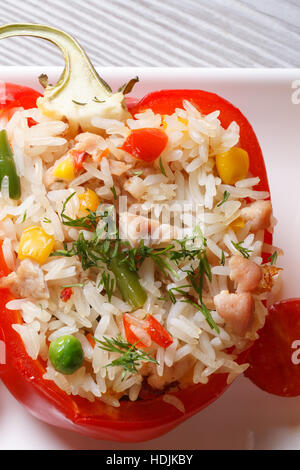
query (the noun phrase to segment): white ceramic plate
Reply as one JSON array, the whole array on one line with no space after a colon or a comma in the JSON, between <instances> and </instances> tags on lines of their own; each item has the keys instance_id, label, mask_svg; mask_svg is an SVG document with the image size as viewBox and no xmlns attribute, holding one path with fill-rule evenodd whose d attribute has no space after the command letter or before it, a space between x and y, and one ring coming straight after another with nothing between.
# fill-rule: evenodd
<instances>
[{"instance_id":1,"label":"white ceramic plate","mask_svg":"<svg viewBox=\"0 0 300 470\"><path fill-rule=\"evenodd\" d=\"M300 197L300 104L293 104L292 95L297 93L292 84L300 86L300 70L274 69L259 70L253 69L163 69L106 68L101 70L101 74L115 89L131 77L138 75L140 80L135 89L135 96L141 97L148 92L160 89L181 88L203 89L219 94L240 108L252 124L260 142L266 163L275 215L278 221L273 243L284 248L285 254L278 262L284 269L284 285L281 298L300 296L299 278L300 254L299 242L300 226L300 211L298 207ZM133 444L121 444L103 441L97 441L47 425L33 418L8 392L0 383L0 449L194 449L300 449L300 398L279 398L261 391L245 378L241 377L231 386L227 392L212 405L165 436L145 443ZM51 82L55 81L59 72L57 68L0 67L0 79L39 88L37 76L42 73L48 73Z\"/></svg>"}]
</instances>

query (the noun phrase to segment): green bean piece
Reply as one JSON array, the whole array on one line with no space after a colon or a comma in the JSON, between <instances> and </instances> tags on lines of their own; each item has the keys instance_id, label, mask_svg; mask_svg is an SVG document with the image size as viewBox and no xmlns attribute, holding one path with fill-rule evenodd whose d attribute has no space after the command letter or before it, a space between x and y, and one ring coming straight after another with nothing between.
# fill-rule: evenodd
<instances>
[{"instance_id":1,"label":"green bean piece","mask_svg":"<svg viewBox=\"0 0 300 470\"><path fill-rule=\"evenodd\" d=\"M139 308L143 306L147 299L147 295L140 283L137 273L130 270L126 264L121 262L121 258L117 256L112 259L109 266L110 270L112 271L116 278L116 282L117 286L123 297L124 301L129 302L130 305L135 308Z\"/></svg>"},{"instance_id":2,"label":"green bean piece","mask_svg":"<svg viewBox=\"0 0 300 470\"><path fill-rule=\"evenodd\" d=\"M12 151L10 147L8 142L6 130L1 130L0 133L0 186L4 177L8 177L9 187L9 197L16 200L20 199L21 193L20 179L17 173Z\"/></svg>"}]
</instances>

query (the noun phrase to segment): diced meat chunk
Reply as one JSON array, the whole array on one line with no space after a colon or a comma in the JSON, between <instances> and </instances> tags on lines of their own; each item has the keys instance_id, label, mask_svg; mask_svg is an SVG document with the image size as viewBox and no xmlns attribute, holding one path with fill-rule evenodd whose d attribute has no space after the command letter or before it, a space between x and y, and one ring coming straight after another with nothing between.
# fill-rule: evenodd
<instances>
[{"instance_id":1,"label":"diced meat chunk","mask_svg":"<svg viewBox=\"0 0 300 470\"><path fill-rule=\"evenodd\" d=\"M238 255L233 255L229 261L230 273L230 277L237 285L237 292L251 292L255 290L259 284L262 278L262 268L252 261L243 257Z\"/></svg>"},{"instance_id":2,"label":"diced meat chunk","mask_svg":"<svg viewBox=\"0 0 300 470\"><path fill-rule=\"evenodd\" d=\"M103 145L104 141L103 137L100 136L96 134L88 132L84 132L76 136L75 140L76 144L74 148L77 151L82 152L86 152L90 155L91 155L93 159L97 159L101 153L103 149Z\"/></svg>"},{"instance_id":3,"label":"diced meat chunk","mask_svg":"<svg viewBox=\"0 0 300 470\"><path fill-rule=\"evenodd\" d=\"M257 232L258 230L265 229L269 228L271 223L272 206L270 201L264 201L258 200L245 207L241 211L241 217L248 222L250 222L250 231Z\"/></svg>"},{"instance_id":4,"label":"diced meat chunk","mask_svg":"<svg viewBox=\"0 0 300 470\"><path fill-rule=\"evenodd\" d=\"M43 272L38 264L34 262L29 259L24 259L26 260L21 261L20 265L16 271L11 273L7 276L0 279L0 288L9 288L14 295L18 297L29 297L39 299L44 299L49 298L49 294L47 286L45 281Z\"/></svg>"},{"instance_id":5,"label":"diced meat chunk","mask_svg":"<svg viewBox=\"0 0 300 470\"><path fill-rule=\"evenodd\" d=\"M142 179L138 176L133 176L125 182L124 187L125 190L132 196L136 199L140 199L141 197L145 192L147 188L144 183Z\"/></svg>"},{"instance_id":6,"label":"diced meat chunk","mask_svg":"<svg viewBox=\"0 0 300 470\"><path fill-rule=\"evenodd\" d=\"M191 370L196 361L192 356L188 355L183 358L174 365L170 367L165 366L163 376L159 376L157 372L157 368L155 364L149 362L144 364L143 365L140 370L140 374L145 377L147 377L147 382L153 389L158 390L163 390L167 386L172 383L179 381Z\"/></svg>"},{"instance_id":7,"label":"diced meat chunk","mask_svg":"<svg viewBox=\"0 0 300 470\"><path fill-rule=\"evenodd\" d=\"M133 246L137 246L141 240L150 240L150 242L156 244L165 243L170 241L176 239L178 235L176 227L166 224L162 224L157 220L134 214L127 212L120 213L119 225L121 238L128 240Z\"/></svg>"},{"instance_id":8,"label":"diced meat chunk","mask_svg":"<svg viewBox=\"0 0 300 470\"><path fill-rule=\"evenodd\" d=\"M230 293L227 291L223 291L214 297L214 301L217 312L225 321L226 327L238 336L244 336L251 326L253 319L254 304L252 296L249 292L235 293Z\"/></svg>"},{"instance_id":9,"label":"diced meat chunk","mask_svg":"<svg viewBox=\"0 0 300 470\"><path fill-rule=\"evenodd\" d=\"M131 164L127 164L124 162L113 160L111 160L109 161L110 165L110 169L112 174L118 176L120 176L130 169L132 165Z\"/></svg>"}]
</instances>

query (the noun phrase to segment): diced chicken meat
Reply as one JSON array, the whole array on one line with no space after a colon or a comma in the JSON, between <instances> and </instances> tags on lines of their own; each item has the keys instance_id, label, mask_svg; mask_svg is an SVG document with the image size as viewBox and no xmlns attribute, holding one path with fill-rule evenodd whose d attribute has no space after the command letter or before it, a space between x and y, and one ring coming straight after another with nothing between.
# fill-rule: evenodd
<instances>
[{"instance_id":1,"label":"diced chicken meat","mask_svg":"<svg viewBox=\"0 0 300 470\"><path fill-rule=\"evenodd\" d=\"M157 220L137 215L127 212L120 213L119 227L121 238L128 240L133 246L137 246L141 240L150 240L151 244L157 244L169 242L177 238L178 236L176 227L166 224L162 224Z\"/></svg>"},{"instance_id":2,"label":"diced chicken meat","mask_svg":"<svg viewBox=\"0 0 300 470\"><path fill-rule=\"evenodd\" d=\"M37 299L44 299L49 298L49 292L45 281L43 272L38 264L28 259L24 259L20 264L16 271L11 273L7 276L0 279L0 288L9 288L14 295L18 297L29 297Z\"/></svg>"},{"instance_id":3,"label":"diced chicken meat","mask_svg":"<svg viewBox=\"0 0 300 470\"><path fill-rule=\"evenodd\" d=\"M215 306L218 314L224 319L226 327L238 336L244 336L246 332L250 329L253 320L254 304L252 296L249 292L231 293L227 291L223 291L214 297Z\"/></svg>"},{"instance_id":4,"label":"diced chicken meat","mask_svg":"<svg viewBox=\"0 0 300 470\"><path fill-rule=\"evenodd\" d=\"M105 143L104 138L96 134L88 132L84 132L76 136L75 140L77 144L74 146L74 150L80 152L85 152L92 156L93 160L97 160L103 150L103 144Z\"/></svg>"},{"instance_id":5,"label":"diced chicken meat","mask_svg":"<svg viewBox=\"0 0 300 470\"><path fill-rule=\"evenodd\" d=\"M255 290L259 284L262 278L262 268L252 261L243 257L238 255L233 255L229 261L230 273L230 277L237 285L237 292L251 292Z\"/></svg>"},{"instance_id":6,"label":"diced chicken meat","mask_svg":"<svg viewBox=\"0 0 300 470\"><path fill-rule=\"evenodd\" d=\"M110 160L109 163L111 172L113 175L120 176L128 171L132 166L131 164L127 164L124 162L114 160Z\"/></svg>"},{"instance_id":7,"label":"diced chicken meat","mask_svg":"<svg viewBox=\"0 0 300 470\"><path fill-rule=\"evenodd\" d=\"M270 201L264 201L258 200L245 207L241 211L241 216L245 221L250 222L250 229L253 233L263 229L269 229L271 222L272 210L272 206Z\"/></svg>"},{"instance_id":8,"label":"diced chicken meat","mask_svg":"<svg viewBox=\"0 0 300 470\"><path fill-rule=\"evenodd\" d=\"M142 376L147 377L147 382L153 389L158 390L163 390L167 386L175 382L179 382L188 372L193 366L195 362L195 358L189 355L183 358L174 365L170 367L165 366L163 376L159 376L157 372L157 366L154 364L149 362L144 364L139 371Z\"/></svg>"}]
</instances>

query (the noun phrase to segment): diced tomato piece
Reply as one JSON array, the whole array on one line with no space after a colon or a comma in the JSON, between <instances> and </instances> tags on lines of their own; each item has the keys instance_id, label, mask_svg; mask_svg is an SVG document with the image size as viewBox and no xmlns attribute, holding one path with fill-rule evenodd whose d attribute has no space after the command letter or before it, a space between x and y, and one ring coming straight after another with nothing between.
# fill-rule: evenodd
<instances>
[{"instance_id":1,"label":"diced tomato piece","mask_svg":"<svg viewBox=\"0 0 300 470\"><path fill-rule=\"evenodd\" d=\"M154 342L160 346L165 349L173 343L173 338L163 326L152 315L148 314L147 316L148 328L147 330L151 338Z\"/></svg>"},{"instance_id":2,"label":"diced tomato piece","mask_svg":"<svg viewBox=\"0 0 300 470\"><path fill-rule=\"evenodd\" d=\"M29 128L30 128L36 125L37 123L33 118L29 117L28 119L27 117L27 123Z\"/></svg>"},{"instance_id":3,"label":"diced tomato piece","mask_svg":"<svg viewBox=\"0 0 300 470\"><path fill-rule=\"evenodd\" d=\"M171 345L173 341L172 337L162 325L152 315L148 314L145 321L141 322L143 325L139 326L145 330L145 331L155 343L164 348L166 348ZM131 315L127 314L123 314L123 321L126 338L129 343L134 344L139 340L137 347L145 348L146 347L139 339L134 333L130 327L133 323L131 320Z\"/></svg>"},{"instance_id":4,"label":"diced tomato piece","mask_svg":"<svg viewBox=\"0 0 300 470\"><path fill-rule=\"evenodd\" d=\"M259 332L259 338L252 347L247 361L250 365L245 374L250 380L263 390L276 395L290 397L300 396L300 299L289 299L278 302L271 306L264 326Z\"/></svg>"},{"instance_id":5,"label":"diced tomato piece","mask_svg":"<svg viewBox=\"0 0 300 470\"><path fill-rule=\"evenodd\" d=\"M101 161L103 157L104 157L108 156L109 152L109 148L105 148L101 153L99 156L98 161Z\"/></svg>"},{"instance_id":6,"label":"diced tomato piece","mask_svg":"<svg viewBox=\"0 0 300 470\"><path fill-rule=\"evenodd\" d=\"M140 339L135 335L131 329L132 322L130 321L130 317L132 317L128 314L124 314L123 317L123 322L125 333L126 338L129 343L132 344L139 343L135 345L137 346L135 347L142 348L146 348L146 345L140 341Z\"/></svg>"},{"instance_id":7,"label":"diced tomato piece","mask_svg":"<svg viewBox=\"0 0 300 470\"><path fill-rule=\"evenodd\" d=\"M63 302L67 302L70 298L72 296L73 292L72 288L68 287L70 288L64 288L61 292L60 297Z\"/></svg>"},{"instance_id":8,"label":"diced tomato piece","mask_svg":"<svg viewBox=\"0 0 300 470\"><path fill-rule=\"evenodd\" d=\"M137 159L142 160L146 162L152 162L158 158L166 147L168 140L168 138L166 134L163 130L154 128L143 128L141 129L132 130L131 132L123 144L121 148L130 154Z\"/></svg>"},{"instance_id":9,"label":"diced tomato piece","mask_svg":"<svg viewBox=\"0 0 300 470\"><path fill-rule=\"evenodd\" d=\"M87 153L83 151L81 152L74 149L72 152L73 159L75 170L78 171L82 170L84 161L87 157L88 155Z\"/></svg>"},{"instance_id":10,"label":"diced tomato piece","mask_svg":"<svg viewBox=\"0 0 300 470\"><path fill-rule=\"evenodd\" d=\"M90 344L91 344L92 348L94 348L96 343L95 339L93 337L89 332L86 337Z\"/></svg>"}]
</instances>

